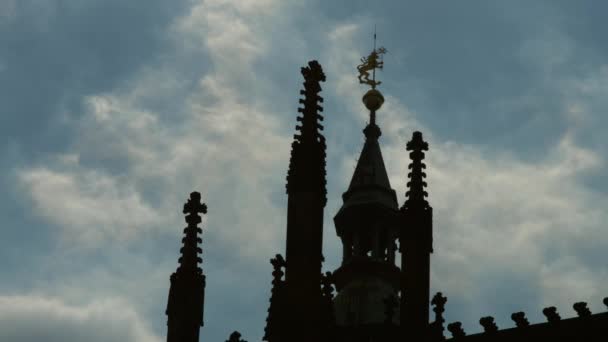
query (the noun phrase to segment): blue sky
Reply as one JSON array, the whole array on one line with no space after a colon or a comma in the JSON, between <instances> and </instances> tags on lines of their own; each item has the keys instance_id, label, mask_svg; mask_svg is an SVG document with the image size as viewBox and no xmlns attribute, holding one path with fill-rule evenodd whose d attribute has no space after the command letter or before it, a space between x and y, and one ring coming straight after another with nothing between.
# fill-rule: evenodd
<instances>
[{"instance_id":1,"label":"blue sky","mask_svg":"<svg viewBox=\"0 0 608 342\"><path fill-rule=\"evenodd\" d=\"M340 205L362 145L366 113L360 99L366 88L357 83L355 68L360 57L370 52L373 27L377 25L379 44L386 47L385 69L379 73L386 101L377 118L383 133L381 144L391 182L403 204L408 160L404 146L414 130L421 130L431 146L427 158L430 201L434 209L434 253L432 257L432 292L441 291L447 296L446 321L462 321L467 333L480 332L479 317L493 315L501 328L511 327L510 313L524 310L532 323L544 321L541 309L555 304L563 317L575 316L572 303L586 300L593 312L605 311L600 299L608 295L608 269L604 262L608 245L608 181L606 131L608 127L608 42L605 4L592 1L379 1L175 0L170 2L158 0L0 0L0 167L2 234L0 241L0 341L163 341L166 333L165 309L170 275L176 268L183 221L180 209L192 190L200 191L210 210L204 221L204 269L208 279L202 340L224 341L236 329L249 341L259 341L263 334L271 280L270 257L285 251L285 179L302 78L298 69L312 59L320 60L328 77L323 89L328 157L328 204L325 212L324 269L334 270L341 253L332 220Z\"/></svg>"}]
</instances>

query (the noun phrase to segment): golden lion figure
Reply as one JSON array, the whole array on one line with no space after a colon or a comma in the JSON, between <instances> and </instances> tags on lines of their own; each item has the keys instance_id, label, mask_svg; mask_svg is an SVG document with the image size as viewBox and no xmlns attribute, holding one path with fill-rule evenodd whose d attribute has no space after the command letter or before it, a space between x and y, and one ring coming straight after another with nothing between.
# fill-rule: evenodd
<instances>
[{"instance_id":1,"label":"golden lion figure","mask_svg":"<svg viewBox=\"0 0 608 342\"><path fill-rule=\"evenodd\" d=\"M358 78L361 83L367 84L374 88L382 82L380 81L376 81L375 78L371 80L369 79L370 75L368 71L376 69L382 69L383 65L383 61L379 60L380 54L386 53L386 49L382 47L372 51L370 55L366 57L361 58L362 64L358 65L356 69L360 72Z\"/></svg>"}]
</instances>

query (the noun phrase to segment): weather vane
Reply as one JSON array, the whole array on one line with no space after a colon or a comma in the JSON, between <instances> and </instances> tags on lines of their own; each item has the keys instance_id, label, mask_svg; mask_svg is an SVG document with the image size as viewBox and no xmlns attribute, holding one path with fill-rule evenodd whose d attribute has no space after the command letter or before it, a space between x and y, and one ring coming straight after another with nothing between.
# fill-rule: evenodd
<instances>
[{"instance_id":1,"label":"weather vane","mask_svg":"<svg viewBox=\"0 0 608 342\"><path fill-rule=\"evenodd\" d=\"M358 78L360 83L370 85L373 90L377 85L381 84L381 81L376 81L375 77L375 73L376 69L383 69L383 62L380 58L380 55L384 54L388 51L383 47L376 49L376 31L374 27L374 45L373 50L368 57L361 58L362 64L358 65L356 69L360 72ZM370 75L369 70L373 71L372 72L372 80L369 79Z\"/></svg>"}]
</instances>

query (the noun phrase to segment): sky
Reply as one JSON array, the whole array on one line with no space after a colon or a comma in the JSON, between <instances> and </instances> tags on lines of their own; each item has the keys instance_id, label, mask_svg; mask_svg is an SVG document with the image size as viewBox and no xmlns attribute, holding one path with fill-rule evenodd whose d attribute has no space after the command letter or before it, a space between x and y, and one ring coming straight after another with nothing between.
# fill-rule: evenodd
<instances>
[{"instance_id":1,"label":"sky","mask_svg":"<svg viewBox=\"0 0 608 342\"><path fill-rule=\"evenodd\" d=\"M431 148L427 154L429 203L434 207L434 252L431 258L431 294L440 291L447 296L446 323L461 321L467 334L483 331L478 318L493 315L500 329L512 327L511 313L524 310L531 323L545 322L541 309L555 305L563 318L576 316L571 304L585 300L593 313L606 311L601 299L608 296L608 226L608 137L608 68L607 3L596 1L439 1L139 0L0 0L0 233L0 340L14 342L47 341L164 342L166 334L166 306L170 274L176 270L184 219L181 210L191 191L199 191L209 210L203 221L203 269L207 276L205 318L201 341L224 341L236 329L250 342L262 339L272 277L269 259L285 250L286 199L285 181L302 82L300 67L316 58L328 76L323 88L329 198L324 218L324 271L336 269L342 253L333 222L362 147L367 114L360 100L367 88L357 82L356 64L371 51L373 27L377 27L378 45L388 49L379 77L386 102L376 116L383 133L380 142L391 183L403 204L409 160L405 145L414 130L422 131Z\"/></svg>"}]
</instances>

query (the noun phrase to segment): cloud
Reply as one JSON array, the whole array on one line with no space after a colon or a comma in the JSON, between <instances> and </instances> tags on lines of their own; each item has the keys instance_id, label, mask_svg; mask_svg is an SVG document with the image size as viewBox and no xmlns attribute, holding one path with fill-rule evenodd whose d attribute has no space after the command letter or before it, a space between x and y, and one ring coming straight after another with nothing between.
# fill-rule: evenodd
<instances>
[{"instance_id":1,"label":"cloud","mask_svg":"<svg viewBox=\"0 0 608 342\"><path fill-rule=\"evenodd\" d=\"M67 162L65 153L50 159L51 165L21 170L19 177L42 215L58 226L64 227L71 238L92 241L131 239L143 230L168 225L167 216L174 220L178 211L188 192L195 189L202 191L205 199L216 199L210 205L210 225L239 227L215 232L225 244L243 245L242 253L254 253L253 241L278 245L274 231L249 229L247 222L258 213L274 213L259 216L258 226L280 227L281 217L271 197L276 192L267 186L280 181L289 149L289 132L284 133L270 108L268 99L263 101L256 97L246 98L237 90L245 83L253 82L253 61L259 52L248 48L252 38L248 32L254 19L250 18L239 31L227 31L231 44L219 48L212 34L201 44L209 44L209 55L215 68L200 76L200 88L182 98L187 104L178 122L165 122L165 113L142 109L151 93L172 93L179 83L156 82L159 77L171 76L157 71L145 70L131 88L121 93L109 93L87 96L84 114L76 123L80 130ZM195 26L196 20L203 20L199 25L208 25L208 21L219 20L210 26L232 26L231 18L217 19L228 14L233 7L204 2L184 19L186 24L176 24L182 29L199 30L205 27ZM249 72L224 73L235 64ZM200 6L212 6L211 10L201 10ZM228 54L240 60L228 59ZM194 19L202 14L204 19ZM246 6L243 10L254 11Z\"/></svg>"},{"instance_id":2,"label":"cloud","mask_svg":"<svg viewBox=\"0 0 608 342\"><path fill-rule=\"evenodd\" d=\"M61 232L52 236L86 247L86 251L54 251L47 273L52 283L48 296L83 300L88 292L104 293L91 303L80 307L45 297L29 300L38 306L82 317L123 305L117 301L99 300L121 293L162 333L168 277L176 261L183 220L179 211L191 190L201 191L210 209L204 223L205 270L208 276L208 323L202 331L206 339L226 338L230 330L239 329L249 341L262 334L270 281L268 258L283 250L285 227L285 176L301 78L297 68L318 57L329 77L323 88L328 156L329 201L325 218L325 255L334 257L324 267L338 266L340 253L332 222L364 139L361 131L368 116L359 99L366 89L357 83L355 67L370 46L357 43L377 16L353 14L337 21L318 13L311 19L305 6L268 1L194 1L187 12L162 15L162 25L139 45L139 32L99 49L113 57L86 58L67 83L44 84L33 92L51 95L38 101L14 102L11 107L61 118L68 130L50 130L65 133L65 144L13 170L35 213ZM431 285L448 296L447 320L462 320L471 332L479 317L491 314L505 327L511 311L526 309L540 312L542 305L567 305L580 300L595 300L605 290L606 272L596 259L605 253L605 196L584 184L584 179L605 169L605 153L582 139L585 131L604 109L605 70L594 67L581 74L563 76L559 71L576 57L576 46L558 30L543 31L522 42L521 27L513 33L500 21L497 36L474 25L461 28L451 16L447 26L430 27L420 10L406 13L415 16L399 32L382 39L407 42L404 49L388 46L386 69L381 74L386 102L378 114L383 152L391 180L402 204L408 159L404 146L414 130L421 130L432 147L427 156L430 201L435 210L435 250ZM54 100L62 88L77 105L68 107ZM548 54L554 59L536 73L527 73L526 66L538 67ZM76 270L83 254L95 271ZM0 56L13 77L16 59ZM45 64L41 80L53 79L52 68ZM75 75L93 65L92 72L83 80ZM488 18L475 14L476 25L487 23ZM535 125L551 126L527 136ZM46 55L43 48L22 55ZM460 36L474 32L462 47ZM64 279L83 286L60 286ZM495 134L515 142L503 145ZM26 59L21 71L37 63ZM153 14L144 23L155 23ZM66 75L63 63L58 74ZM569 96L553 101L557 94ZM25 84L38 84L30 77ZM142 28L127 20L129 27Z\"/></svg>"},{"instance_id":3,"label":"cloud","mask_svg":"<svg viewBox=\"0 0 608 342\"><path fill-rule=\"evenodd\" d=\"M16 13L16 0L6 0L0 3L0 25L10 22L14 17ZM0 70L1 72L1 67Z\"/></svg>"},{"instance_id":4,"label":"cloud","mask_svg":"<svg viewBox=\"0 0 608 342\"><path fill-rule=\"evenodd\" d=\"M210 37L197 34L208 25L206 16L228 18L213 24L217 30L224 31L219 25L231 26L230 11L239 10L239 5L209 3L210 11L193 8L193 14L184 17L188 25L175 21L172 33L176 43L191 53L208 59L211 63L207 69L192 73L189 64L170 59L158 68L143 68L121 87L84 96L81 116L68 119L71 125L78 128L67 151L47 155L43 160L15 171L26 198L34 204L36 214L60 230L52 237L69 241L78 250L55 250L47 272L50 284L33 286L37 291L81 301L88 290L95 289L96 297L119 294L131 297L134 306L146 314L147 321L155 323L155 330L164 333L164 307L168 285L168 277L175 268L183 220L179 211L190 191L200 190L210 209L204 223L204 269L214 275L208 279L208 327L202 331L210 339L226 338L228 321L233 322L249 336L261 335L270 281L269 258L281 250L284 239L284 181L292 131L284 131L282 120L273 108L276 100L260 94L280 86L256 87L258 74L254 64L266 52L247 48L253 39L260 44L259 19L254 16L242 19L242 26L230 37L232 44L219 47ZM251 289L252 299L233 295L242 292L242 277L247 277L248 281L265 285ZM177 51L172 59L189 61L192 57ZM84 271L79 261L85 260L92 270ZM196 12L203 16L202 22L192 19ZM64 279L70 279L69 283L88 285L67 286ZM170 105L150 106L150 103L162 103ZM147 258L156 262L135 262Z\"/></svg>"},{"instance_id":5,"label":"cloud","mask_svg":"<svg viewBox=\"0 0 608 342\"><path fill-rule=\"evenodd\" d=\"M116 179L95 170L78 170L65 172L55 171L45 168L28 169L20 174L20 179L29 190L35 206L34 212L63 229L62 236L66 241L66 245L77 245L81 247L89 247L96 246L101 240L110 239L114 241L120 241L134 238L140 231L158 223L162 221L160 216L144 202L140 195L127 185L119 184Z\"/></svg>"},{"instance_id":6,"label":"cloud","mask_svg":"<svg viewBox=\"0 0 608 342\"><path fill-rule=\"evenodd\" d=\"M122 342L126 341L143 342L149 342L162 341L159 337L151 333L148 326L139 314L132 309L128 302L116 299L97 299L86 305L81 306L68 304L57 298L30 296L0 296L0 340L18 342L50 341L71 341L75 342L84 341Z\"/></svg>"},{"instance_id":7,"label":"cloud","mask_svg":"<svg viewBox=\"0 0 608 342\"><path fill-rule=\"evenodd\" d=\"M160 59L169 43L164 31L189 1L175 1L170 4L160 1L76 1L4 1L0 1L0 39L3 43L3 50L0 56L3 65L0 100L3 104L3 123L0 129L0 139L4 143L18 142L22 159L26 162L39 158L47 153L57 153L68 147L77 129L70 125L71 119L78 118L82 113L82 97L114 89L138 72L139 69Z\"/></svg>"}]
</instances>

